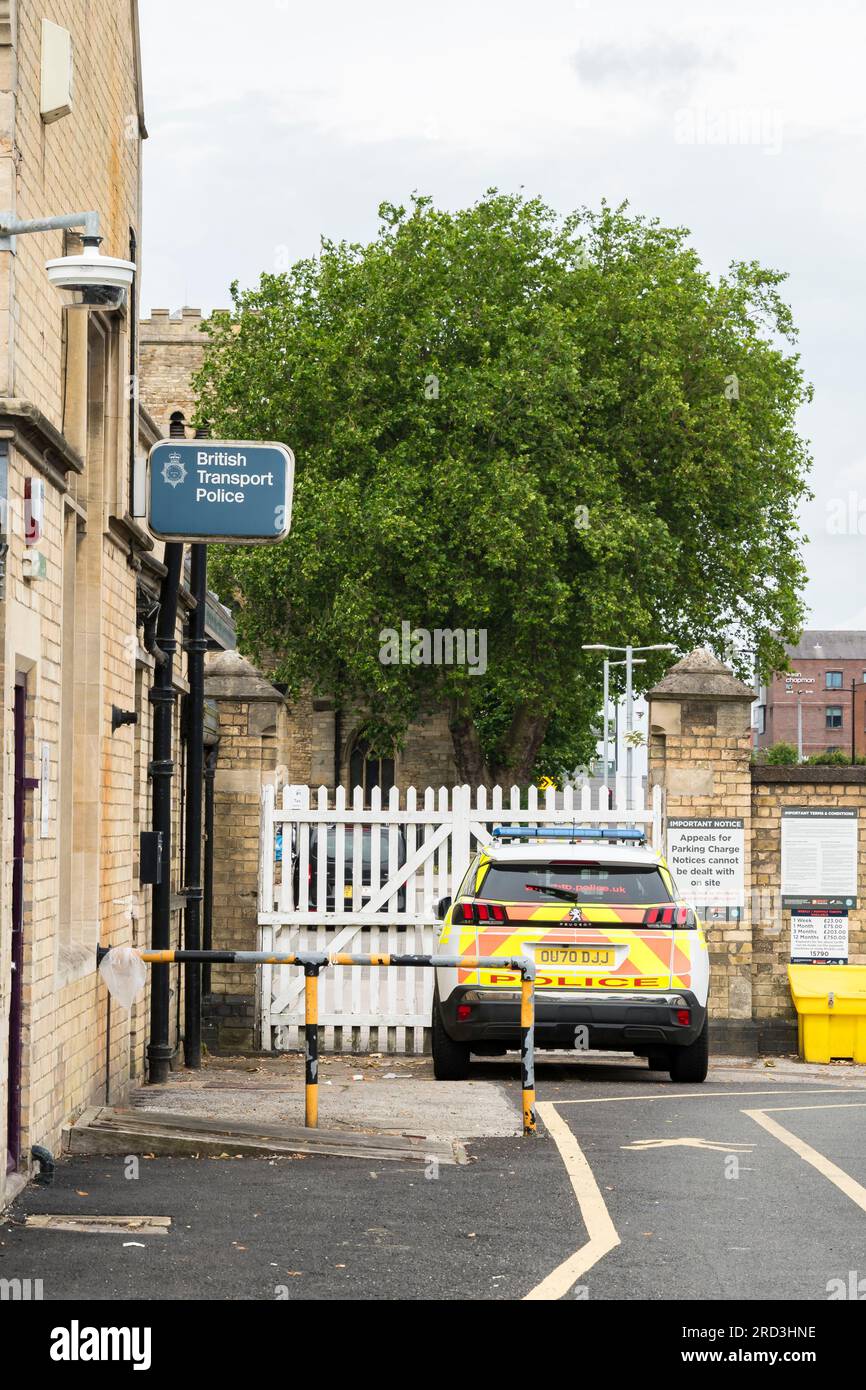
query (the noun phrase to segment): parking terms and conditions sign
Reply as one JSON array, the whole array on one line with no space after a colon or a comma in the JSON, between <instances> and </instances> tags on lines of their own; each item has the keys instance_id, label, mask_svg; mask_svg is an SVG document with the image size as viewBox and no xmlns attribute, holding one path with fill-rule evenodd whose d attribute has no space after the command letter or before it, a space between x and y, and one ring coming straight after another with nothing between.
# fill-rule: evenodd
<instances>
[{"instance_id":1,"label":"parking terms and conditions sign","mask_svg":"<svg viewBox=\"0 0 866 1390\"><path fill-rule=\"evenodd\" d=\"M858 817L856 809L808 806L804 807L783 807L781 811L781 892L783 905L805 905L818 899L826 906L855 907L857 902Z\"/></svg>"}]
</instances>

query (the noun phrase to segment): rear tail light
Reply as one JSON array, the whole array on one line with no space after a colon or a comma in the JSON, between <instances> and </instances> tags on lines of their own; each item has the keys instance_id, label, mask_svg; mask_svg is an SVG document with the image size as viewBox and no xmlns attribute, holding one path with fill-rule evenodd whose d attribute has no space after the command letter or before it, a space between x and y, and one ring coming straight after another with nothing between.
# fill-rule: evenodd
<instances>
[{"instance_id":1,"label":"rear tail light","mask_svg":"<svg viewBox=\"0 0 866 1390\"><path fill-rule=\"evenodd\" d=\"M689 1026L691 1022L691 1013L689 1008L681 1008L676 1011L676 1021L678 1025L685 1026Z\"/></svg>"},{"instance_id":2,"label":"rear tail light","mask_svg":"<svg viewBox=\"0 0 866 1390\"><path fill-rule=\"evenodd\" d=\"M656 925L668 927L693 928L696 924L694 913L689 908L682 906L660 906L647 909L643 919L643 925L647 926Z\"/></svg>"},{"instance_id":3,"label":"rear tail light","mask_svg":"<svg viewBox=\"0 0 866 1390\"><path fill-rule=\"evenodd\" d=\"M456 904L452 911L452 923L477 924L494 922L499 923L507 922L508 918L506 910L501 904L481 902L477 903L463 902Z\"/></svg>"},{"instance_id":4,"label":"rear tail light","mask_svg":"<svg viewBox=\"0 0 866 1390\"><path fill-rule=\"evenodd\" d=\"M458 1021L467 1021L471 1018L472 1012L472 1006L468 1004L462 1003L457 1005L456 1013Z\"/></svg>"}]
</instances>

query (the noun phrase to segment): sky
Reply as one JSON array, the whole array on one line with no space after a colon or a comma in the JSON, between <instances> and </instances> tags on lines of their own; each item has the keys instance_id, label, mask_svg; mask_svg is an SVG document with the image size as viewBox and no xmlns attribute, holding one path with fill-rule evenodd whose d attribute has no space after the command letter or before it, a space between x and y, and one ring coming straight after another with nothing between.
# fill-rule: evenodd
<instances>
[{"instance_id":1,"label":"sky","mask_svg":"<svg viewBox=\"0 0 866 1390\"><path fill-rule=\"evenodd\" d=\"M756 260L790 275L784 289L800 332L798 348L816 396L799 421L814 456L813 499L805 507L808 627L866 629L866 591L855 582L866 540L866 316L863 311L866 124L862 59L866 38L866 5L837 0L819 6L799 0L669 3L665 0L535 0L438 0L434 5L395 0L332 0L318 5L282 0L141 0L146 117L142 308L227 307L231 281L245 285L318 249L320 236L363 241L375 235L379 202L405 203L415 189L449 209L472 204L488 187L540 196L562 212L607 201L688 229L705 266L717 276L735 259Z\"/></svg>"}]
</instances>

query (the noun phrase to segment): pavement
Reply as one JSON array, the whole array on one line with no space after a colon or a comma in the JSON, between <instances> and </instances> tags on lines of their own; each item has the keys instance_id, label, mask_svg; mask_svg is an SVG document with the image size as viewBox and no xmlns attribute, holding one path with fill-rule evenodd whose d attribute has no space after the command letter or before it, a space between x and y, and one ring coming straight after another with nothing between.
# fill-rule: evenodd
<instances>
[{"instance_id":1,"label":"pavement","mask_svg":"<svg viewBox=\"0 0 866 1390\"><path fill-rule=\"evenodd\" d=\"M561 1056L540 1061L538 1072L540 1134L527 1140L518 1134L519 1074L511 1060L480 1061L453 1112L473 1161L466 1167L311 1156L279 1159L76 1158L61 1162L53 1188L28 1187L0 1224L0 1278L43 1279L44 1299L422 1300L595 1299L727 1301L766 1298L823 1301L866 1285L866 1068L847 1065L814 1068L789 1059L716 1059L704 1086L679 1086L630 1058ZM425 1060L388 1058L369 1068L345 1058L333 1070L333 1122L346 1115L346 1102L400 1117L417 1101L416 1115L444 1128L449 1105L438 1099ZM190 1096L208 1089L214 1105L235 1105L241 1070L248 1079L247 1105L294 1106L292 1061L244 1059L174 1084L174 1093ZM85 1234L27 1226L28 1214L171 1217L167 1234ZM508 1115L509 1133L490 1133Z\"/></svg>"}]
</instances>

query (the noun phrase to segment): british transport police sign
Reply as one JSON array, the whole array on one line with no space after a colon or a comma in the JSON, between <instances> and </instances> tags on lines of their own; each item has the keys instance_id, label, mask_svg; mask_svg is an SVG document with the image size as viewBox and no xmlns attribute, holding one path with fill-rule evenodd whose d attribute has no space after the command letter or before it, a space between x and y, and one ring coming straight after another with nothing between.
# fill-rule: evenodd
<instances>
[{"instance_id":1,"label":"british transport police sign","mask_svg":"<svg viewBox=\"0 0 866 1390\"><path fill-rule=\"evenodd\" d=\"M289 534L295 458L290 449L279 443L200 440L190 441L168 439L154 445L148 458L147 513L149 528L157 538L173 541L260 543L281 541Z\"/></svg>"}]
</instances>

